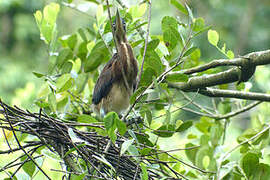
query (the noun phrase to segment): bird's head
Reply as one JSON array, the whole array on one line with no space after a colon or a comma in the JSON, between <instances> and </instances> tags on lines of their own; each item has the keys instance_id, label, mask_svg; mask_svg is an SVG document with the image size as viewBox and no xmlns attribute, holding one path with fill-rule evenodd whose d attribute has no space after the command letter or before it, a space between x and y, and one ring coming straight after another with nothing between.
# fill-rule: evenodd
<instances>
[{"instance_id":1,"label":"bird's head","mask_svg":"<svg viewBox=\"0 0 270 180\"><path fill-rule=\"evenodd\" d=\"M125 43L127 42L126 33L126 24L124 20L124 19L121 18L119 13L118 8L116 13L115 20L113 23L113 31L116 42L116 46L118 47L121 43Z\"/></svg>"}]
</instances>

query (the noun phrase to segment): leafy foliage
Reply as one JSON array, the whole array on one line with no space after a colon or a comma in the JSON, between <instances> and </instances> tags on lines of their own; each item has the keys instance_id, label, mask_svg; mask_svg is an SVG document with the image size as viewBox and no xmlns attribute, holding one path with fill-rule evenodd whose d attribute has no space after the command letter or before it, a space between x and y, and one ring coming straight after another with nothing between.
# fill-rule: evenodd
<instances>
[{"instance_id":1,"label":"leafy foliage","mask_svg":"<svg viewBox=\"0 0 270 180\"><path fill-rule=\"evenodd\" d=\"M89 131L96 131L99 135L108 136L114 144L118 133L126 138L121 147L120 156L127 154L131 155L141 168L140 179L148 179L150 170L160 174L164 178L171 176L177 178L181 175L189 179L211 179L215 178L226 179L270 179L270 171L268 153L263 153L269 142L269 125L267 121L258 119L255 127L249 128L237 138L240 151L234 153L235 158L224 157L224 153L230 155L234 150L227 133L227 127L230 122L229 118L220 120L218 117L234 112L234 107L244 107L248 102L235 102L227 100L208 100L200 96L202 105L192 101L198 99L198 94L194 93L192 99L167 85L171 83L183 83L188 81L191 76L178 71L201 65L201 52L200 47L195 46L194 39L204 32L208 31L207 35L209 43L225 56L228 60L234 58L234 53L224 45L220 48L220 36L218 32L205 25L204 18L195 18L190 8L176 0L169 1L185 18L180 20L172 16L163 17L160 24L162 31L160 35L151 35L147 47L141 81L138 88L129 102L134 105L135 116L131 112L127 118L131 119L139 116L144 120L136 127L128 127L118 116L115 112L110 112L102 119L94 115L90 109L93 88L101 68L112 56L114 42L110 33L111 29L109 20L106 13L107 7L99 5L97 9L95 21L91 27L79 27L77 31L67 35L60 34L58 30L58 19L61 11L60 4L52 3L46 5L42 11L38 10L33 14L40 32L41 39L47 44L49 51L49 59L48 74L34 72L35 77L45 81L41 87L35 104L44 110L47 114L67 120L83 123L100 123L106 129L88 128ZM142 61L144 49L144 39L140 34L148 22L142 22L148 6L146 2L119 11L127 23L127 35L140 65ZM169 141L164 145L169 146L174 137L178 140L172 145L181 147L185 150L173 153L164 153L165 148L161 141ZM24 164L22 168L32 178L36 168L31 161ZM140 156L149 156L153 161L157 159L161 162L155 167L140 161ZM113 168L105 158L97 157L102 162ZM166 166L164 162L172 161L176 162ZM72 140L76 139L75 134L70 134ZM211 70L208 74L213 74L216 72ZM22 157L20 161L24 161L27 157ZM196 114L191 116L186 111ZM85 174L77 178L82 179ZM90 1L98 4L98 1ZM229 89L226 85L223 89ZM115 175L112 169L112 176ZM72 0L67 1L72 4ZM75 149L68 152L72 153Z\"/></svg>"}]
</instances>

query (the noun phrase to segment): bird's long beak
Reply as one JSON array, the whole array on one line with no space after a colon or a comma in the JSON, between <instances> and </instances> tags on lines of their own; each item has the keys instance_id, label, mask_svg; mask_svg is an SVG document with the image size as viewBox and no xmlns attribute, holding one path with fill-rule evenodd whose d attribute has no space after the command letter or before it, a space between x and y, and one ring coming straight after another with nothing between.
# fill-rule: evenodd
<instances>
[{"instance_id":1,"label":"bird's long beak","mask_svg":"<svg viewBox=\"0 0 270 180\"><path fill-rule=\"evenodd\" d=\"M122 24L122 20L119 13L119 11L117 8L115 23L116 28L115 31L115 36L118 42L119 43L125 41L126 37L125 39L126 34L123 23Z\"/></svg>"}]
</instances>

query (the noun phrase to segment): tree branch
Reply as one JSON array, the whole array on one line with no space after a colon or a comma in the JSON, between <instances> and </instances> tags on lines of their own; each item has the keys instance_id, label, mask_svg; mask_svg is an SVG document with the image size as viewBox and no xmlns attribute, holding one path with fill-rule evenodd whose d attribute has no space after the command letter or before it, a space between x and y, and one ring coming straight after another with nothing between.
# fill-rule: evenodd
<instances>
[{"instance_id":1,"label":"tree branch","mask_svg":"<svg viewBox=\"0 0 270 180\"><path fill-rule=\"evenodd\" d=\"M243 66L244 64L245 59L250 59L251 64L255 66L262 65L270 64L270 48L269 50L261 51L250 53L242 57L231 59L224 59L214 60L206 64L192 68L185 70L179 72L189 75L190 74L201 72L220 66ZM177 73L176 71L175 73Z\"/></svg>"},{"instance_id":2,"label":"tree branch","mask_svg":"<svg viewBox=\"0 0 270 180\"><path fill-rule=\"evenodd\" d=\"M270 102L270 96L269 94L249 92L245 92L229 90L222 90L209 88L209 87L224 84L236 82L243 82L248 81L249 78L254 74L256 66L270 64L270 49L264 51L254 52L246 55L242 57L229 60L225 60L223 59L219 60L215 60L207 64L186 70L175 72L169 74L183 73L188 75L191 74L204 71L213 68L220 66L240 66L240 68L236 67L230 69L225 71L214 74L199 76L190 78L187 82L173 83L168 82L169 87L178 89L184 91L188 92L197 91L199 88L199 93L211 97L223 97L243 99L252 100L262 101L266 101Z\"/></svg>"}]
</instances>

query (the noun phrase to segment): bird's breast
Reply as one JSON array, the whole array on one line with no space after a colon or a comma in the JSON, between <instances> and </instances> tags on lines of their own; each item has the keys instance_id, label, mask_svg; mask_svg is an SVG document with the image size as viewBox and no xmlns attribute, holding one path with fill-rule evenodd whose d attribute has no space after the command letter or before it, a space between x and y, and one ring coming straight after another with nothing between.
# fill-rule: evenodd
<instances>
[{"instance_id":1,"label":"bird's breast","mask_svg":"<svg viewBox=\"0 0 270 180\"><path fill-rule=\"evenodd\" d=\"M125 85L121 82L117 83L114 83L111 90L108 95L104 100L107 107L105 107L106 112L113 111L119 114L123 112L124 110L128 108L129 104L130 96L132 93L131 89L127 89Z\"/></svg>"}]
</instances>

